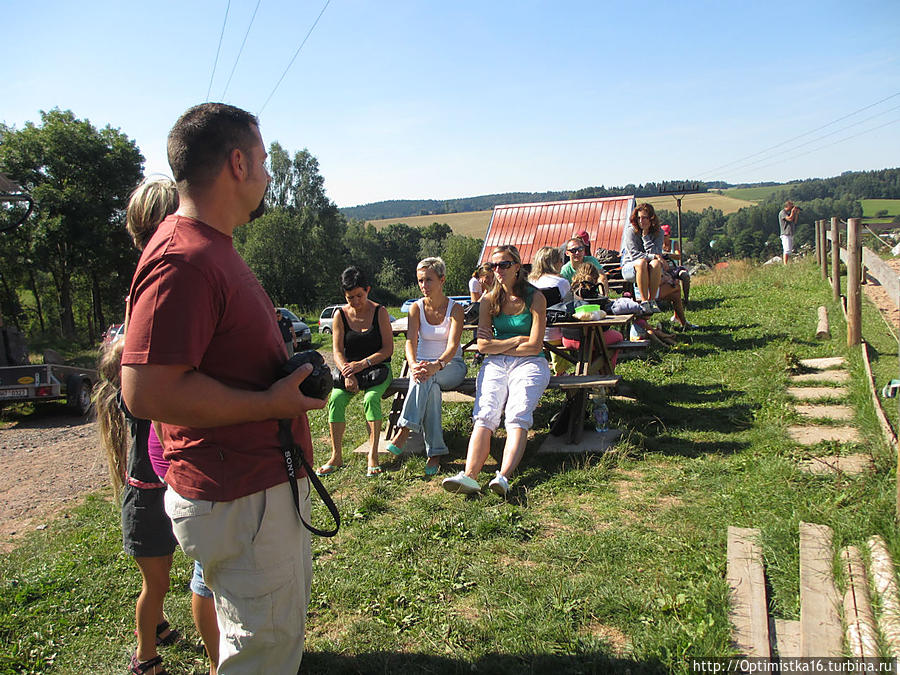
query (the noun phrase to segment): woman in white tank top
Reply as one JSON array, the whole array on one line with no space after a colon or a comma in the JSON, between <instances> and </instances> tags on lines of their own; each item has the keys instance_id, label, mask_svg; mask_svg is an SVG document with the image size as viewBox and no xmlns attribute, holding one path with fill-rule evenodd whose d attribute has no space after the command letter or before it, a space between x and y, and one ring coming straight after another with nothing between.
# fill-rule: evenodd
<instances>
[{"instance_id":1,"label":"woman in white tank top","mask_svg":"<svg viewBox=\"0 0 900 675\"><path fill-rule=\"evenodd\" d=\"M401 454L410 432L421 432L424 436L427 459L425 474L429 476L437 474L440 466L440 457L449 453L442 432L441 407L441 391L456 388L465 377L466 367L461 355L460 342L464 320L463 307L444 294L445 264L440 257L428 257L418 263L416 271L417 280L424 297L416 302L410 310L405 351L410 373L410 386L398 424L400 428L394 440L386 448L395 455Z\"/></svg>"}]
</instances>

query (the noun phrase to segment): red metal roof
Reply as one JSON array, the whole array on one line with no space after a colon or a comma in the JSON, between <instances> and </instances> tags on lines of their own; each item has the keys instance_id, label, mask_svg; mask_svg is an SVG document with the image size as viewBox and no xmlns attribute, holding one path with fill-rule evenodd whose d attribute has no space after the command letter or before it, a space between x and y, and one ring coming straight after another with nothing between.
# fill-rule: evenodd
<instances>
[{"instance_id":1,"label":"red metal roof","mask_svg":"<svg viewBox=\"0 0 900 675\"><path fill-rule=\"evenodd\" d=\"M537 250L544 246L561 246L575 233L585 229L590 236L592 251L601 248L619 251L623 229L636 203L633 196L614 197L495 206L485 239L479 262L486 262L495 246L512 244L518 249L523 263L530 263Z\"/></svg>"}]
</instances>

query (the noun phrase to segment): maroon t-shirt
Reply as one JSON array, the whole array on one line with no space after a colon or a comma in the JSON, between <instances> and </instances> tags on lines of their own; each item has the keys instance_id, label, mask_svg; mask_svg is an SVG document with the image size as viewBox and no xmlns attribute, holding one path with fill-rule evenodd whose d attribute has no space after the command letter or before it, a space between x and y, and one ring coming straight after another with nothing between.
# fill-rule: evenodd
<instances>
[{"instance_id":1,"label":"maroon t-shirt","mask_svg":"<svg viewBox=\"0 0 900 675\"><path fill-rule=\"evenodd\" d=\"M188 365L232 388L263 391L281 377L280 370L286 359L283 341L274 317L273 304L255 276L233 247L232 238L197 220L175 215L163 221L143 252L130 289L130 317L122 361L123 365ZM276 419L214 428L195 428L162 423L164 456L170 463L165 479L180 495L192 499L230 501L287 481L287 472L277 433ZM312 448L308 420L304 413L293 422L294 440L301 446L307 459L312 462Z\"/></svg>"}]
</instances>

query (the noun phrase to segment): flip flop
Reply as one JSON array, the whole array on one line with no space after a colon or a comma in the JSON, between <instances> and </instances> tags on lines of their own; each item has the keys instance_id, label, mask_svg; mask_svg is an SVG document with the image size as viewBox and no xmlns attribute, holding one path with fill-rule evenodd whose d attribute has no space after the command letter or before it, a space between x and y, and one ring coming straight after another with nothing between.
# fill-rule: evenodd
<instances>
[{"instance_id":1,"label":"flip flop","mask_svg":"<svg viewBox=\"0 0 900 675\"><path fill-rule=\"evenodd\" d=\"M321 477L329 475L338 471L343 468L343 465L334 465L326 463L316 470L316 475Z\"/></svg>"},{"instance_id":2,"label":"flip flop","mask_svg":"<svg viewBox=\"0 0 900 675\"><path fill-rule=\"evenodd\" d=\"M395 445L395 444L391 442L386 445L386 449L393 455L398 456L402 454L403 450Z\"/></svg>"},{"instance_id":3,"label":"flip flop","mask_svg":"<svg viewBox=\"0 0 900 675\"><path fill-rule=\"evenodd\" d=\"M369 478L374 477L379 475L384 471L380 465L378 466L371 466L367 467L366 476Z\"/></svg>"},{"instance_id":4,"label":"flip flop","mask_svg":"<svg viewBox=\"0 0 900 675\"><path fill-rule=\"evenodd\" d=\"M427 476L434 476L439 472L440 468L440 464L435 465L430 467L427 462L423 473Z\"/></svg>"}]
</instances>

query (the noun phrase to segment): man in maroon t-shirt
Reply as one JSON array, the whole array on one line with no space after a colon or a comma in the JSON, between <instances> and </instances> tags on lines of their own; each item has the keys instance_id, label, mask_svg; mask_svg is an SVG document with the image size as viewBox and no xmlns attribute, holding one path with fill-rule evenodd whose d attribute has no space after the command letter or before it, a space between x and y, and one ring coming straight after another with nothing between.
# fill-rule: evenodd
<instances>
[{"instance_id":1,"label":"man in maroon t-shirt","mask_svg":"<svg viewBox=\"0 0 900 675\"><path fill-rule=\"evenodd\" d=\"M233 248L232 232L261 213L269 176L265 167L266 153L255 116L232 106L208 103L190 108L176 123L168 137L168 157L179 191L180 209L161 224L143 252L130 290L130 317L122 363L122 392L133 414L162 422L164 456L168 460L166 508L183 551L203 563L205 581L214 593L221 636L219 673L296 673L301 661L311 577L310 535L298 518L277 433L277 419L293 419L293 437L311 461L312 449L306 410L324 407L324 402L304 396L298 388L311 369L308 365L281 379L280 370L286 358L272 303L254 275ZM304 475L301 481L301 513L309 520L309 485Z\"/></svg>"}]
</instances>

